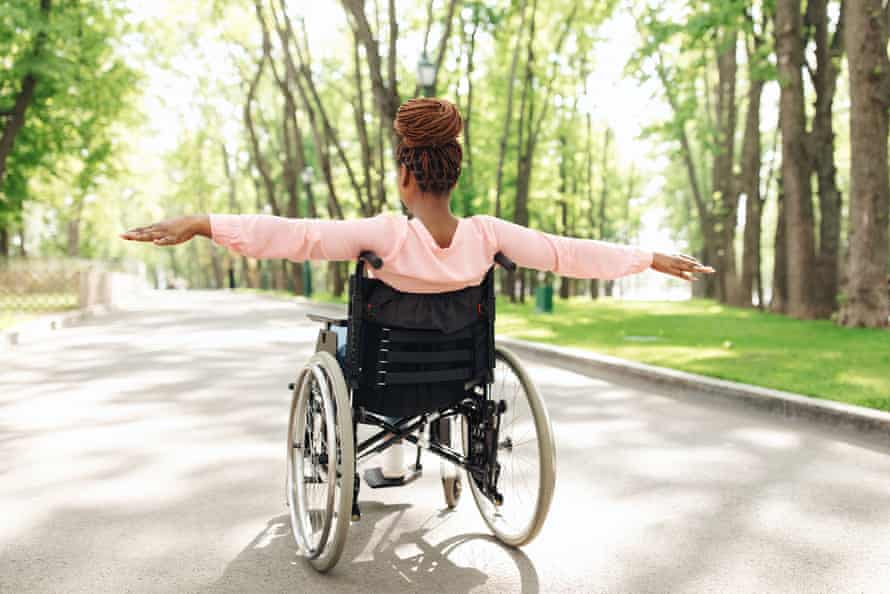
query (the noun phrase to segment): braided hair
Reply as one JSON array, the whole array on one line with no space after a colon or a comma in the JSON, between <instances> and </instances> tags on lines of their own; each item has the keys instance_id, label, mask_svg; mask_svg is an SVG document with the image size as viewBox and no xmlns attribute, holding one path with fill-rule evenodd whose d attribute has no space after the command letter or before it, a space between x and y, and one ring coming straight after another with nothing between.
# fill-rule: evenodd
<instances>
[{"instance_id":1,"label":"braided hair","mask_svg":"<svg viewBox=\"0 0 890 594\"><path fill-rule=\"evenodd\" d=\"M462 129L462 119L456 105L446 100L435 98L410 99L400 106L395 119L394 127L401 139L397 151L397 160L407 168L415 178L421 191L437 195L448 195L456 184L461 173L462 149L457 139Z\"/></svg>"}]
</instances>

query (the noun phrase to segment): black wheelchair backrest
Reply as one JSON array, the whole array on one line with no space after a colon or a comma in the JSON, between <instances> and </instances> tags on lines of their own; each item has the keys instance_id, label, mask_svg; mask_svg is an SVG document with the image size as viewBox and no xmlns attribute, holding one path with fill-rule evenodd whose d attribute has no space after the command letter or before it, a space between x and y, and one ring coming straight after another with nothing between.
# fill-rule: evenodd
<instances>
[{"instance_id":1,"label":"black wheelchair backrest","mask_svg":"<svg viewBox=\"0 0 890 594\"><path fill-rule=\"evenodd\" d=\"M452 292L433 294L404 293L365 275L365 265L380 269L383 260L371 251L361 252L350 282L347 348L343 371L360 405L381 414L404 416L419 414L454 404L466 395L467 387L491 381L494 365L494 335L495 301L493 265L480 284ZM515 270L515 264L499 252L493 260L506 269Z\"/></svg>"}]
</instances>

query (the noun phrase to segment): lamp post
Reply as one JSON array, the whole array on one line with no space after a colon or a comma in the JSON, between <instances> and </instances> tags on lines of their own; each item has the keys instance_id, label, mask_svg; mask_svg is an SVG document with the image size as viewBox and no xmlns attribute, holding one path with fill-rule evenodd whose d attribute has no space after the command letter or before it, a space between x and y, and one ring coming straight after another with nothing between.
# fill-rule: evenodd
<instances>
[{"instance_id":1,"label":"lamp post","mask_svg":"<svg viewBox=\"0 0 890 594\"><path fill-rule=\"evenodd\" d=\"M314 169L310 166L306 166L301 173L301 180L307 192L307 204L312 204L312 183L314 179ZM312 285L311 263L307 261L302 264L302 281L305 297L310 298L313 292Z\"/></svg>"},{"instance_id":2,"label":"lamp post","mask_svg":"<svg viewBox=\"0 0 890 594\"><path fill-rule=\"evenodd\" d=\"M436 77L436 65L430 62L425 50L421 55L417 65L417 74L418 86L421 87L424 97L429 97L433 95L435 81Z\"/></svg>"}]
</instances>

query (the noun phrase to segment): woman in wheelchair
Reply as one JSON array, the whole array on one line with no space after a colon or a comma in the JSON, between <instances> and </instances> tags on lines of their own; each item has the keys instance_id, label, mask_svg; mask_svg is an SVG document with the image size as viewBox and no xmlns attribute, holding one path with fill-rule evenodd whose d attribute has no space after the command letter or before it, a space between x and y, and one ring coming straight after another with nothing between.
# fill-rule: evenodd
<instances>
[{"instance_id":1,"label":"woman in wheelchair","mask_svg":"<svg viewBox=\"0 0 890 594\"><path fill-rule=\"evenodd\" d=\"M357 260L356 274L350 280L349 317L343 320L314 316L324 324L317 351L295 382L288 437L288 498L294 535L301 551L321 572L333 567L341 554L350 518L359 518L357 461L381 452L403 440L418 445L417 461L408 474L399 459L364 474L372 487L402 485L421 472L420 451L426 449L441 457L446 503L453 508L462 490L457 468L465 469L474 499L487 524L501 541L516 547L531 540L540 529L549 508L555 480L555 453L549 419L536 388L514 355L494 344L494 264L521 266L577 278L614 279L651 269L686 280L714 271L693 258L593 240L562 237L529 229L488 215L459 218L450 211L450 197L462 170L461 117L453 103L440 99L412 99L400 106L394 126L398 136L398 192L410 218L396 213L351 220L291 219L268 215L203 215L179 217L128 231L121 237L162 246L180 244L199 234L244 256L293 260ZM379 432L357 445L355 432L358 424L377 426Z\"/></svg>"}]
</instances>

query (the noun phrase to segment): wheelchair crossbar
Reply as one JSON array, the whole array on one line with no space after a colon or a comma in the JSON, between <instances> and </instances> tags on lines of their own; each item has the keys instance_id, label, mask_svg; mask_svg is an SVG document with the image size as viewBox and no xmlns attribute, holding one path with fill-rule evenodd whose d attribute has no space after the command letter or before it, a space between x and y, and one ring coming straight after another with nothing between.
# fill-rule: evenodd
<instances>
[{"instance_id":1,"label":"wheelchair crossbar","mask_svg":"<svg viewBox=\"0 0 890 594\"><path fill-rule=\"evenodd\" d=\"M420 446L432 453L472 472L479 472L480 468L470 464L467 458L458 452L437 442L427 442L410 433L427 420L420 417L402 428L391 425L385 422L380 422L384 429L358 445L357 450L356 462L383 451L397 440L402 439L412 444ZM379 445L370 446L383 439ZM388 433L389 437L384 439Z\"/></svg>"},{"instance_id":2,"label":"wheelchair crossbar","mask_svg":"<svg viewBox=\"0 0 890 594\"><path fill-rule=\"evenodd\" d=\"M457 381L469 379L472 375L472 369L465 367L462 368L438 370L407 372L379 372L380 379L380 383L384 385L433 383L451 381Z\"/></svg>"},{"instance_id":3,"label":"wheelchair crossbar","mask_svg":"<svg viewBox=\"0 0 890 594\"><path fill-rule=\"evenodd\" d=\"M450 334L446 334L435 331L411 330L384 328L382 339L390 341L394 343L400 342L411 343L435 343L448 342L472 338L473 335L470 329L464 329Z\"/></svg>"},{"instance_id":4,"label":"wheelchair crossbar","mask_svg":"<svg viewBox=\"0 0 890 594\"><path fill-rule=\"evenodd\" d=\"M376 425L383 428L383 430L365 440L357 446L358 460L367 456L385 450L392 442L403 438L423 424L426 420L422 417L417 417L412 421L406 424L393 425L385 421L376 415L371 413L365 412L365 421L370 420ZM382 440L381 444L373 445ZM387 433L390 437L386 438Z\"/></svg>"},{"instance_id":5,"label":"wheelchair crossbar","mask_svg":"<svg viewBox=\"0 0 890 594\"><path fill-rule=\"evenodd\" d=\"M385 358L387 363L438 363L463 362L471 360L473 352L468 349L459 349L457 350L449 350L426 352L392 351L387 351Z\"/></svg>"}]
</instances>

